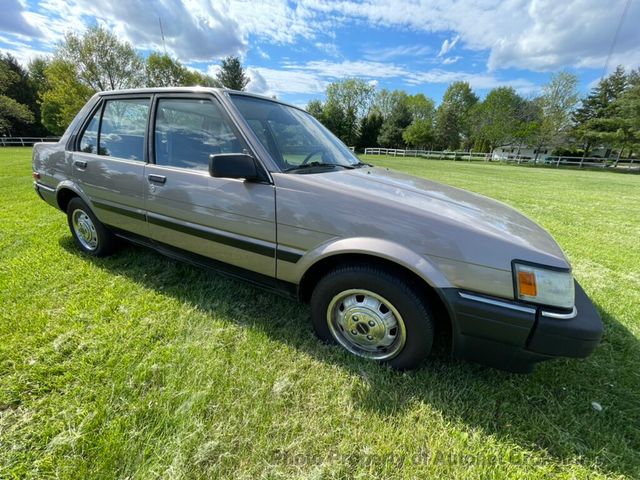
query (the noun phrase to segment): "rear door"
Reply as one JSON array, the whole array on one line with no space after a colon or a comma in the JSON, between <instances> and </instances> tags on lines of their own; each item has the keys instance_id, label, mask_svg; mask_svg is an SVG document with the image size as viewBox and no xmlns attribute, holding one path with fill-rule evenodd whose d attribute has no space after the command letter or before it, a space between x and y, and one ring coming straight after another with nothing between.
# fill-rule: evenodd
<instances>
[{"instance_id":1,"label":"rear door","mask_svg":"<svg viewBox=\"0 0 640 480\"><path fill-rule=\"evenodd\" d=\"M144 174L147 142L145 140L151 100L150 96L123 97L110 96L98 103L84 126L78 138L72 161L73 177L90 200L95 213L101 221L107 225L145 236L148 234L144 208Z\"/></svg>"},{"instance_id":2,"label":"rear door","mask_svg":"<svg viewBox=\"0 0 640 480\"><path fill-rule=\"evenodd\" d=\"M209 155L219 153L240 153L248 149L243 137L230 120L219 101L211 94L165 94L156 96L152 115L151 136L149 143L150 161L145 170L145 185L146 207L150 236L160 244L177 247L213 259L269 276L275 276L276 229L275 224L275 190L272 184L248 182L237 179L212 178L208 171Z\"/></svg>"}]
</instances>

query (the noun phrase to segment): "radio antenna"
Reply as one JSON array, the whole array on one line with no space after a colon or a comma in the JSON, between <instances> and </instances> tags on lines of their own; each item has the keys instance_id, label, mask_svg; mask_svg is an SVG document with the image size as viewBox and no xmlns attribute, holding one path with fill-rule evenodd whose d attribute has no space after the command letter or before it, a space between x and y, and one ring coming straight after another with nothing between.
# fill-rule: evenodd
<instances>
[{"instance_id":1,"label":"radio antenna","mask_svg":"<svg viewBox=\"0 0 640 480\"><path fill-rule=\"evenodd\" d=\"M160 16L158 17L160 29L162 40L164 54L167 55L165 40L165 38L161 18Z\"/></svg>"},{"instance_id":2,"label":"radio antenna","mask_svg":"<svg viewBox=\"0 0 640 480\"><path fill-rule=\"evenodd\" d=\"M624 7L623 11L618 24L607 56L605 62L601 78L601 82L607 73L610 61L616 44L623 24L628 12L631 0L627 0Z\"/></svg>"}]
</instances>

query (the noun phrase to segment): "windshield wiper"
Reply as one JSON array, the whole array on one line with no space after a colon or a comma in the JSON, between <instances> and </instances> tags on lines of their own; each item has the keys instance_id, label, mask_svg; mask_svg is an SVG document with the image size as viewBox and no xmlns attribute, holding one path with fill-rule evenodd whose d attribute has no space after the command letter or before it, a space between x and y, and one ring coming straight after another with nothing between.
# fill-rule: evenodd
<instances>
[{"instance_id":1,"label":"windshield wiper","mask_svg":"<svg viewBox=\"0 0 640 480\"><path fill-rule=\"evenodd\" d=\"M366 166L367 167L374 167L374 165L367 163L363 162L359 162L355 164L354 163L353 168L361 168Z\"/></svg>"},{"instance_id":2,"label":"windshield wiper","mask_svg":"<svg viewBox=\"0 0 640 480\"><path fill-rule=\"evenodd\" d=\"M304 164L293 166L282 171L287 172L315 167L326 168L332 168L339 167L347 169L351 169L355 168L354 166L329 163L324 162L320 162L314 161L316 162L311 162Z\"/></svg>"}]
</instances>

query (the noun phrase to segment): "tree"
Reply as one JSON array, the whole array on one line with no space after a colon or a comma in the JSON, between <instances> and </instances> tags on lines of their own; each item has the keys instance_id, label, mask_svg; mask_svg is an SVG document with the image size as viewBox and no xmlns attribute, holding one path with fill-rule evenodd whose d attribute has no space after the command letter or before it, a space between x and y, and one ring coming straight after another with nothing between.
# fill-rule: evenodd
<instances>
[{"instance_id":1,"label":"tree","mask_svg":"<svg viewBox=\"0 0 640 480\"><path fill-rule=\"evenodd\" d=\"M405 93L404 98L396 103L390 115L384 120L378 138L378 143L382 146L388 148L400 148L404 146L403 131L410 125L413 120L411 111L408 104L407 95Z\"/></svg>"},{"instance_id":2,"label":"tree","mask_svg":"<svg viewBox=\"0 0 640 480\"><path fill-rule=\"evenodd\" d=\"M196 86L219 87L220 85L214 78L196 71L189 70L178 60L172 58L166 54L161 54L153 51L146 59L145 70L146 86L151 87L190 86Z\"/></svg>"},{"instance_id":3,"label":"tree","mask_svg":"<svg viewBox=\"0 0 640 480\"><path fill-rule=\"evenodd\" d=\"M73 33L67 33L64 41L56 53L56 58L74 64L76 77L86 86L95 91L113 90L139 87L144 84L144 62L130 43L119 41L115 35L100 26L92 26L80 37Z\"/></svg>"},{"instance_id":4,"label":"tree","mask_svg":"<svg viewBox=\"0 0 640 480\"><path fill-rule=\"evenodd\" d=\"M217 88L221 88L222 86L217 79L211 76L198 71L192 70L188 70L187 76L184 85L187 86L197 86Z\"/></svg>"},{"instance_id":5,"label":"tree","mask_svg":"<svg viewBox=\"0 0 640 480\"><path fill-rule=\"evenodd\" d=\"M440 148L456 150L461 144L467 146L470 142L470 127L469 118L472 107L478 102L478 98L472 90L468 82L458 81L451 84L446 90L441 104L436 113L435 127L436 139Z\"/></svg>"},{"instance_id":6,"label":"tree","mask_svg":"<svg viewBox=\"0 0 640 480\"><path fill-rule=\"evenodd\" d=\"M637 150L640 146L640 83L636 83L624 91L610 106L610 116L595 118L591 121L594 137L596 140L606 144L617 145L619 148L615 164L616 166L625 148L629 148L629 153L635 149Z\"/></svg>"},{"instance_id":7,"label":"tree","mask_svg":"<svg viewBox=\"0 0 640 480\"><path fill-rule=\"evenodd\" d=\"M241 91L245 89L250 80L250 79L245 73L239 58L234 56L225 57L221 62L221 70L217 73L216 78L220 85L229 89Z\"/></svg>"},{"instance_id":8,"label":"tree","mask_svg":"<svg viewBox=\"0 0 640 480\"><path fill-rule=\"evenodd\" d=\"M341 116L344 122L341 139L348 145L355 145L357 140L359 123L366 114L370 108L374 93L375 88L371 85L363 80L355 78L349 78L328 84L326 92L327 97L326 104L330 104L333 106L332 111L341 110Z\"/></svg>"},{"instance_id":9,"label":"tree","mask_svg":"<svg viewBox=\"0 0 640 480\"><path fill-rule=\"evenodd\" d=\"M153 51L147 58L145 68L146 81L145 82L147 87L158 87L181 86L186 84L190 72L176 59L172 58L166 54L161 54Z\"/></svg>"},{"instance_id":10,"label":"tree","mask_svg":"<svg viewBox=\"0 0 640 480\"><path fill-rule=\"evenodd\" d=\"M382 115L383 119L387 119L391 114L398 102L404 101L407 95L406 92L399 90L395 90L390 92L386 89L382 89L374 98L372 106Z\"/></svg>"},{"instance_id":11,"label":"tree","mask_svg":"<svg viewBox=\"0 0 640 480\"><path fill-rule=\"evenodd\" d=\"M403 132L402 137L406 144L413 147L423 148L432 143L435 138L433 124L431 119L416 119Z\"/></svg>"},{"instance_id":12,"label":"tree","mask_svg":"<svg viewBox=\"0 0 640 480\"><path fill-rule=\"evenodd\" d=\"M578 80L575 75L567 72L560 72L552 77L549 83L544 86L542 95L537 100L542 113L542 118L536 136L536 145L538 150L543 146L557 146L565 141L571 126L571 116L579 99L577 88Z\"/></svg>"},{"instance_id":13,"label":"tree","mask_svg":"<svg viewBox=\"0 0 640 480\"><path fill-rule=\"evenodd\" d=\"M542 122L542 110L538 101L523 99L519 108L518 119L518 123L513 131L514 139L518 144L517 156L519 155L522 147L526 145L533 145L539 133L540 126Z\"/></svg>"},{"instance_id":14,"label":"tree","mask_svg":"<svg viewBox=\"0 0 640 480\"><path fill-rule=\"evenodd\" d=\"M419 93L407 98L407 104L414 120L428 120L433 121L435 112L435 102L421 93Z\"/></svg>"},{"instance_id":15,"label":"tree","mask_svg":"<svg viewBox=\"0 0 640 480\"><path fill-rule=\"evenodd\" d=\"M19 75L10 69L5 62L0 62L0 133L5 133L10 135L13 133L13 129L17 122L25 123L29 123L33 122L34 118L32 113L27 106L17 101L6 94L19 79Z\"/></svg>"},{"instance_id":16,"label":"tree","mask_svg":"<svg viewBox=\"0 0 640 480\"><path fill-rule=\"evenodd\" d=\"M4 115L6 128L8 116L11 111L11 134L17 136L34 136L46 133L43 128L36 122L39 118L39 109L36 86L32 82L28 71L10 53L0 55L0 63L5 80L3 89L0 94L13 101L4 100L3 105L6 115Z\"/></svg>"},{"instance_id":17,"label":"tree","mask_svg":"<svg viewBox=\"0 0 640 480\"><path fill-rule=\"evenodd\" d=\"M433 143L435 137L434 130L435 105L433 100L421 93L406 97L407 106L412 115L412 123L403 131L402 138L406 144L413 147L425 147L429 144Z\"/></svg>"},{"instance_id":18,"label":"tree","mask_svg":"<svg viewBox=\"0 0 640 480\"><path fill-rule=\"evenodd\" d=\"M490 151L498 146L510 143L515 140L522 123L521 113L525 101L518 95L512 87L498 87L490 91L484 101L475 106L472 112L474 136L487 144Z\"/></svg>"},{"instance_id":19,"label":"tree","mask_svg":"<svg viewBox=\"0 0 640 480\"><path fill-rule=\"evenodd\" d=\"M52 133L61 134L92 94L99 91L141 87L145 81L145 70L143 61L131 44L119 41L117 37L102 27L96 26L89 28L81 37L69 32L55 53L53 61L45 68L46 86L47 90L41 93L42 122Z\"/></svg>"},{"instance_id":20,"label":"tree","mask_svg":"<svg viewBox=\"0 0 640 480\"><path fill-rule=\"evenodd\" d=\"M313 116L318 120L322 122L323 120L323 106L321 101L317 100L311 100L306 107L306 111Z\"/></svg>"},{"instance_id":21,"label":"tree","mask_svg":"<svg viewBox=\"0 0 640 480\"><path fill-rule=\"evenodd\" d=\"M617 101L619 109L623 131L627 131L626 140L630 148L635 148L636 155L640 146L640 81L631 77L630 80L631 85L627 91Z\"/></svg>"},{"instance_id":22,"label":"tree","mask_svg":"<svg viewBox=\"0 0 640 480\"><path fill-rule=\"evenodd\" d=\"M335 135L344 141L347 137L345 114L342 108L334 102L327 101L322 108L322 124L326 127Z\"/></svg>"},{"instance_id":23,"label":"tree","mask_svg":"<svg viewBox=\"0 0 640 480\"><path fill-rule=\"evenodd\" d=\"M76 65L60 59L55 59L45 68L45 75L47 83L47 89L41 94L42 104L42 124L51 132L58 135L62 134L78 112L95 92L92 88L80 81L76 75Z\"/></svg>"},{"instance_id":24,"label":"tree","mask_svg":"<svg viewBox=\"0 0 640 480\"><path fill-rule=\"evenodd\" d=\"M372 109L367 116L363 117L360 123L358 136L356 146L359 149L364 149L370 147L378 147L378 138L383 121L384 121L382 115L376 109Z\"/></svg>"},{"instance_id":25,"label":"tree","mask_svg":"<svg viewBox=\"0 0 640 480\"><path fill-rule=\"evenodd\" d=\"M603 79L599 83L582 102L580 106L573 112L573 127L572 136L584 145L584 156L588 155L589 150L596 142L616 140L606 133L613 126L602 120L618 115L618 105L617 101L623 94L630 84L634 82L637 72L631 72L627 77L623 67L618 66L612 74Z\"/></svg>"}]
</instances>

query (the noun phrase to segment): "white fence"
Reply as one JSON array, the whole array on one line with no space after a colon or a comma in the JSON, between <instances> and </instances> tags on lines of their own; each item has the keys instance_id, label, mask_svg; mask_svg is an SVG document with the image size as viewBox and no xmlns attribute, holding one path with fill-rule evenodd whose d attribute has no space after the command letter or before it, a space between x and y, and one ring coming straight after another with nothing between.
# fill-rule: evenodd
<instances>
[{"instance_id":1,"label":"white fence","mask_svg":"<svg viewBox=\"0 0 640 480\"><path fill-rule=\"evenodd\" d=\"M612 168L627 169L635 172L640 171L640 163L637 159L631 158L627 159L617 158L583 157L540 155L536 158L508 154L496 154L467 151L441 151L374 148L365 148L365 155L386 155L398 157L420 157L434 159L461 161L495 161L522 164L552 165L557 167L564 166L592 167L601 168Z\"/></svg>"},{"instance_id":2,"label":"white fence","mask_svg":"<svg viewBox=\"0 0 640 480\"><path fill-rule=\"evenodd\" d=\"M0 146L31 146L36 143L41 142L57 142L59 139L59 137L12 137L0 136Z\"/></svg>"}]
</instances>

